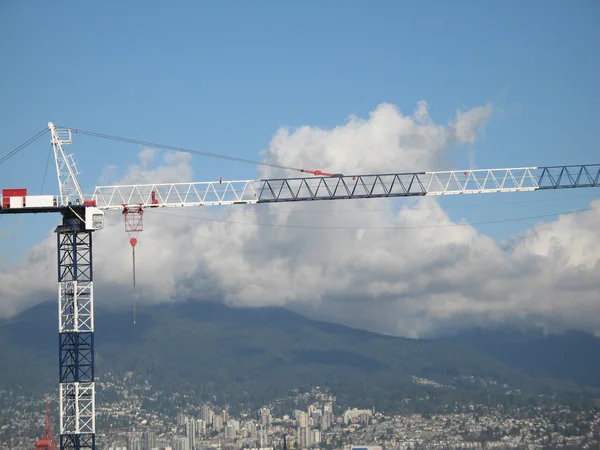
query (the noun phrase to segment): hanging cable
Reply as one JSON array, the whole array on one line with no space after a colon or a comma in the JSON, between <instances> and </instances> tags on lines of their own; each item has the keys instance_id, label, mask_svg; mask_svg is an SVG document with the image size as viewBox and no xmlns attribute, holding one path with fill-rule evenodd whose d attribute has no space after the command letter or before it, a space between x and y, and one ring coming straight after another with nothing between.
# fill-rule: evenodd
<instances>
[{"instance_id":1,"label":"hanging cable","mask_svg":"<svg viewBox=\"0 0 600 450\"><path fill-rule=\"evenodd\" d=\"M133 324L136 324L136 302L137 298L136 289L136 269L135 250L135 246L137 242L137 238L131 238L130 241L132 248L132 252L133 274Z\"/></svg>"},{"instance_id":2,"label":"hanging cable","mask_svg":"<svg viewBox=\"0 0 600 450\"><path fill-rule=\"evenodd\" d=\"M52 147L50 147L47 158L46 165L43 178L42 185L40 191L40 195L43 194L43 190L45 185L46 178L49 165L50 159L52 152Z\"/></svg>"},{"instance_id":3,"label":"hanging cable","mask_svg":"<svg viewBox=\"0 0 600 450\"><path fill-rule=\"evenodd\" d=\"M0 159L0 164L5 162L14 156L25 148L32 143L38 139L49 130L46 127L35 135L19 146L5 155Z\"/></svg>"},{"instance_id":4,"label":"hanging cable","mask_svg":"<svg viewBox=\"0 0 600 450\"><path fill-rule=\"evenodd\" d=\"M135 249L137 242L137 236L139 232L143 231L143 216L144 210L139 206L131 206L124 209L122 213L124 217L125 225L125 230L128 234L130 238L129 242L132 248L133 279L133 323L136 324L136 304L137 300L136 283L136 270Z\"/></svg>"},{"instance_id":5,"label":"hanging cable","mask_svg":"<svg viewBox=\"0 0 600 450\"><path fill-rule=\"evenodd\" d=\"M251 164L276 168L321 176L332 177L337 175L319 170L309 170L272 163L236 157L220 154L190 149L174 146L155 143L151 142L100 133L84 130L61 126L60 128L70 128L75 133L84 135L134 144L155 148L189 153L203 156L223 159Z\"/></svg>"},{"instance_id":6,"label":"hanging cable","mask_svg":"<svg viewBox=\"0 0 600 450\"><path fill-rule=\"evenodd\" d=\"M548 203L549 202L556 203L559 201L569 201L581 199L587 199L591 200L598 199L598 194L594 195L587 195L567 197L555 197L547 199L541 199L518 201L513 201L499 202L495 201L486 203L484 202L470 204L450 205L445 205L438 208L416 207L412 207L409 209L403 209L404 204L398 204L398 207L386 208L363 208L341 209L335 211L335 215L353 213L376 212L389 212L424 211L436 211L441 208L445 210L452 209L464 209L484 207L497 207L507 205L530 204ZM288 212L294 214L318 214L331 213L331 208L327 209L316 208L314 204L307 208L299 208L297 204L289 204L287 205L281 204L277 207L278 211ZM272 203L257 203L254 205L267 206L272 205ZM376 200L387 202L390 198L381 198ZM425 197L431 200L432 197ZM417 197L421 199L424 197Z\"/></svg>"},{"instance_id":7,"label":"hanging cable","mask_svg":"<svg viewBox=\"0 0 600 450\"><path fill-rule=\"evenodd\" d=\"M285 224L230 220L194 216L154 211L149 211L153 214L177 217L212 222L239 224L250 225L262 227L285 228L310 229L315 230L400 230L430 228L447 228L494 224L513 222L517 222L536 219L570 215L578 213L596 210L600 210L600 206L562 212L522 217L484 221L459 223L427 225L405 226L320 226Z\"/></svg>"}]
</instances>

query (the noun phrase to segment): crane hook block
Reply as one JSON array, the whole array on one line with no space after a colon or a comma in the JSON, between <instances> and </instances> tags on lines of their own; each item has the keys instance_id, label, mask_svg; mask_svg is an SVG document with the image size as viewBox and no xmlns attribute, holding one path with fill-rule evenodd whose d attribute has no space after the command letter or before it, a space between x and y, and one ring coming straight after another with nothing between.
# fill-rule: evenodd
<instances>
[{"instance_id":1,"label":"crane hook block","mask_svg":"<svg viewBox=\"0 0 600 450\"><path fill-rule=\"evenodd\" d=\"M135 247L137 243L137 239L135 238L130 238L130 243L133 249L134 247L135 249Z\"/></svg>"}]
</instances>

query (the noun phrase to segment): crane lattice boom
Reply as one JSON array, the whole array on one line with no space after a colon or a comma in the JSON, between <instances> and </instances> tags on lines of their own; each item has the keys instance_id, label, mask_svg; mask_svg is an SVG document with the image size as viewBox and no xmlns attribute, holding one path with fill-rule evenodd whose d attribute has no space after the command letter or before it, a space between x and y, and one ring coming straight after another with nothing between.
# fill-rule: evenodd
<instances>
[{"instance_id":1,"label":"crane lattice boom","mask_svg":"<svg viewBox=\"0 0 600 450\"><path fill-rule=\"evenodd\" d=\"M383 174L325 177L310 177L252 180L107 186L96 187L92 198L99 209L106 210L122 210L124 205L138 205L144 207L166 207L205 206L260 203L398 197L533 191L537 190L594 187L600 184L600 164L588 165L472 170Z\"/></svg>"}]
</instances>

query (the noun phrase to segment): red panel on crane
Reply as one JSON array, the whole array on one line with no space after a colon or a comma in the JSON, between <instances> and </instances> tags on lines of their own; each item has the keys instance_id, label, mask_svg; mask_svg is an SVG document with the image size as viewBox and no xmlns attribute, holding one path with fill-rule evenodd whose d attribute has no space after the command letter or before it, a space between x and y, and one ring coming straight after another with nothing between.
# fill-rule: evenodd
<instances>
[{"instance_id":1,"label":"red panel on crane","mask_svg":"<svg viewBox=\"0 0 600 450\"><path fill-rule=\"evenodd\" d=\"M9 208L10 206L10 197L26 197L27 195L27 189L23 189L19 188L20 189L3 189L2 192L2 207L5 208Z\"/></svg>"}]
</instances>

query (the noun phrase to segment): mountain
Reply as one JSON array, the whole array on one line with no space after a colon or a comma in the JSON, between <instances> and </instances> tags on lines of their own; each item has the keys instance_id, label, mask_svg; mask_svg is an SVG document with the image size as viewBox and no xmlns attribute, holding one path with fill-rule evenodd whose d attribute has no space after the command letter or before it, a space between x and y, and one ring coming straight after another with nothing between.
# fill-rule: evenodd
<instances>
[{"instance_id":1,"label":"mountain","mask_svg":"<svg viewBox=\"0 0 600 450\"><path fill-rule=\"evenodd\" d=\"M600 371L600 339L587 333L576 331L567 331L556 334L545 334L542 330L533 328L526 330L515 328L504 327L502 328L478 328L460 333L453 340L481 351L493 358L513 367L517 367L535 377L544 376L552 376L565 379L584 386L600 387L600 380L597 375Z\"/></svg>"},{"instance_id":2,"label":"mountain","mask_svg":"<svg viewBox=\"0 0 600 450\"><path fill-rule=\"evenodd\" d=\"M308 389L313 386L328 386L338 397L338 404L377 408L383 410L404 407L410 409L435 408L455 401L500 402L528 402L540 395L588 396L591 391L585 387L587 378L570 379L548 370L535 373L520 363L519 357L510 358L512 347L477 346L466 335L452 339L422 340L391 337L334 324L311 320L282 308L233 308L217 303L190 302L140 308L135 326L130 313L96 309L96 372L100 380L111 374L121 377L129 370L160 392L166 408L174 392L185 392L197 401L215 400L242 407L257 407L289 392L291 388ZM0 360L4 362L0 377L0 389L18 388L24 393L52 392L56 389L58 344L56 305L48 303L33 308L13 318L0 322ZM507 389L514 395L506 396Z\"/></svg>"}]
</instances>

